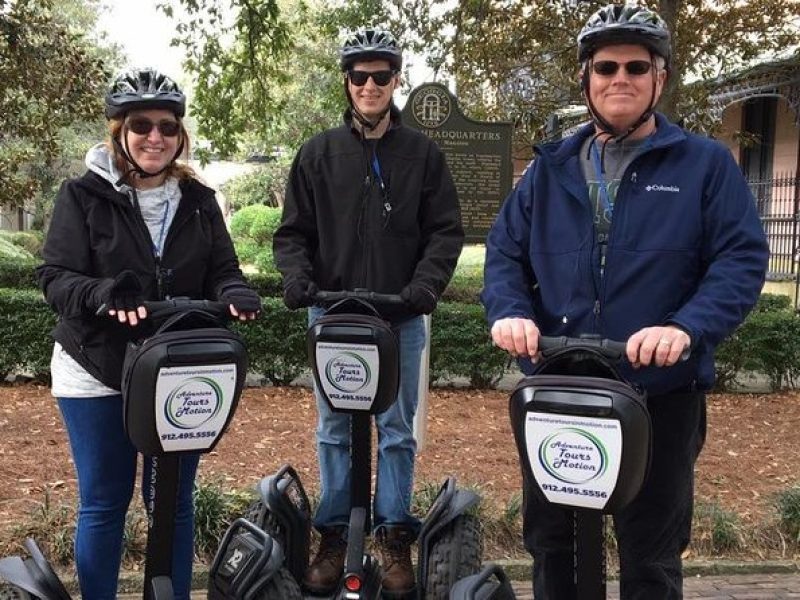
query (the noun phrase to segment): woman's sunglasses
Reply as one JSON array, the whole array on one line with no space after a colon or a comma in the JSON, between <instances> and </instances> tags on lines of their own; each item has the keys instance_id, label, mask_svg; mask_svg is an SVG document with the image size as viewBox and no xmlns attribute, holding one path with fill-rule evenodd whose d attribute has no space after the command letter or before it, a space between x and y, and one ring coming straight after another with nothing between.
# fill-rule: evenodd
<instances>
[{"instance_id":1,"label":"woman's sunglasses","mask_svg":"<svg viewBox=\"0 0 800 600\"><path fill-rule=\"evenodd\" d=\"M348 73L348 77L353 85L360 86L366 85L367 81L372 78L376 85L382 87L388 85L391 81L395 74L395 72L391 70L382 70L373 72L356 70L350 70Z\"/></svg>"},{"instance_id":2,"label":"woman's sunglasses","mask_svg":"<svg viewBox=\"0 0 800 600\"><path fill-rule=\"evenodd\" d=\"M623 63L611 60L601 60L592 63L592 68L595 74L602 76L612 76L616 74L622 65L629 76L641 76L647 74L650 70L652 65L651 62L644 60L634 60Z\"/></svg>"},{"instance_id":3,"label":"woman's sunglasses","mask_svg":"<svg viewBox=\"0 0 800 600\"><path fill-rule=\"evenodd\" d=\"M147 118L143 117L135 117L127 120L127 126L129 130L138 135L147 136L152 130L156 126L160 134L165 137L174 137L178 135L182 129L179 121L168 119L164 119L157 122L154 122Z\"/></svg>"}]
</instances>

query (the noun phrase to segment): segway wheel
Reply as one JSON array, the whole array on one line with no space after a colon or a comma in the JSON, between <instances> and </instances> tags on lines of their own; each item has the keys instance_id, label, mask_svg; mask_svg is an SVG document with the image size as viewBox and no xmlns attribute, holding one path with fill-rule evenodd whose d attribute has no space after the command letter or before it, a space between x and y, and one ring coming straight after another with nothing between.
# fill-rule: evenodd
<instances>
[{"instance_id":1,"label":"segway wheel","mask_svg":"<svg viewBox=\"0 0 800 600\"><path fill-rule=\"evenodd\" d=\"M254 597L255 600L303 600L304 597L299 585L286 568L281 568L275 573L267 584Z\"/></svg>"},{"instance_id":2,"label":"segway wheel","mask_svg":"<svg viewBox=\"0 0 800 600\"><path fill-rule=\"evenodd\" d=\"M479 520L474 515L462 514L456 518L442 530L431 550L425 581L425 600L447 600L451 589L458 580L480 571L482 564L482 538Z\"/></svg>"},{"instance_id":3,"label":"segway wheel","mask_svg":"<svg viewBox=\"0 0 800 600\"><path fill-rule=\"evenodd\" d=\"M0 600L31 600L31 595L24 590L15 586L5 583L0 583Z\"/></svg>"},{"instance_id":4,"label":"segway wheel","mask_svg":"<svg viewBox=\"0 0 800 600\"><path fill-rule=\"evenodd\" d=\"M264 504L261 500L257 500L250 505L245 511L244 518L249 520L282 545L282 547L286 547L286 541L284 531L278 524L274 516L265 508Z\"/></svg>"}]
</instances>

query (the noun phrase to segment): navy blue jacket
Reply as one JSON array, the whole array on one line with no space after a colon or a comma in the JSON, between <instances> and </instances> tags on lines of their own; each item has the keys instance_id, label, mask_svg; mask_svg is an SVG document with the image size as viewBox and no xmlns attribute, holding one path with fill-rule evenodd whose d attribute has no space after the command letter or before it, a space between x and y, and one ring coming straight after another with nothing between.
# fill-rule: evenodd
<instances>
[{"instance_id":1,"label":"navy blue jacket","mask_svg":"<svg viewBox=\"0 0 800 600\"><path fill-rule=\"evenodd\" d=\"M622 369L630 380L641 384L653 395L696 385L698 389L710 389L714 378L713 349L741 323L754 304L762 288L768 260L768 248L753 197L729 150L716 141L686 132L657 114L657 129L648 148L625 171L617 193L604 273L601 279L591 205L579 158L582 141L595 132L590 124L563 141L537 146L535 159L504 204L487 238L483 300L490 325L503 317L531 317L544 335L578 335L588 332L623 341L643 327L675 323L692 337L692 358L669 368ZM520 362L524 372L531 372L528 360Z\"/></svg>"}]
</instances>

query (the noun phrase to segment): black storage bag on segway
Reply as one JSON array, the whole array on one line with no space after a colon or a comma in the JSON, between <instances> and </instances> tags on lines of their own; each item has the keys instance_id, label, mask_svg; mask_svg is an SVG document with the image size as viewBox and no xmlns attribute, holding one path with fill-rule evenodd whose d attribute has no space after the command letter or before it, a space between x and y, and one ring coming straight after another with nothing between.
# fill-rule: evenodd
<instances>
[{"instance_id":1,"label":"black storage bag on segway","mask_svg":"<svg viewBox=\"0 0 800 600\"><path fill-rule=\"evenodd\" d=\"M168 452L207 452L213 449L234 414L245 380L247 369L247 355L244 343L239 335L221 326L217 317L205 310L193 309L169 316L157 329L155 334L137 343L129 343L123 365L122 389L125 430L135 447L145 455L154 456Z\"/></svg>"},{"instance_id":2,"label":"black storage bag on segway","mask_svg":"<svg viewBox=\"0 0 800 600\"><path fill-rule=\"evenodd\" d=\"M378 414L388 409L395 400L399 383L399 352L397 338L389 323L380 316L371 305L358 299L350 298L336 303L312 324L307 333L308 351L317 388L333 410L355 410Z\"/></svg>"},{"instance_id":3,"label":"black storage bag on segway","mask_svg":"<svg viewBox=\"0 0 800 600\"><path fill-rule=\"evenodd\" d=\"M536 485L525 485L550 502L578 508L585 508L611 513L626 505L635 497L644 481L649 466L651 446L651 425L644 392L625 381L602 349L586 344L566 347L544 352L534 375L523 378L512 393L509 407L515 439L525 480Z\"/></svg>"}]
</instances>

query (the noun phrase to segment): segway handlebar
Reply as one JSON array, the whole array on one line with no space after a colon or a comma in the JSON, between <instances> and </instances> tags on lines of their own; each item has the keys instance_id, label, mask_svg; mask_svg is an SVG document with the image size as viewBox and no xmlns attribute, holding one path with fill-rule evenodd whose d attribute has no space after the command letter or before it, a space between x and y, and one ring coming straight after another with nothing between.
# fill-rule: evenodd
<instances>
[{"instance_id":1,"label":"segway handlebar","mask_svg":"<svg viewBox=\"0 0 800 600\"><path fill-rule=\"evenodd\" d=\"M405 303L399 294L392 294L378 293L363 289L335 291L317 291L312 298L316 302L335 302L347 299L354 299L366 301L372 304L387 305L400 305Z\"/></svg>"},{"instance_id":2,"label":"segway handlebar","mask_svg":"<svg viewBox=\"0 0 800 600\"><path fill-rule=\"evenodd\" d=\"M590 347L600 350L603 355L610 359L620 361L627 360L626 347L628 343L608 339L604 339L593 337L580 337L576 338L564 336L540 336L538 346L541 351L556 350L561 348L574 347ZM680 356L679 361L683 362L689 358L691 351L688 347Z\"/></svg>"},{"instance_id":3,"label":"segway handlebar","mask_svg":"<svg viewBox=\"0 0 800 600\"><path fill-rule=\"evenodd\" d=\"M174 313L183 312L191 310L202 310L211 314L221 320L229 320L231 317L228 303L218 301L193 299L186 297L175 297L166 300L154 301L143 301L142 306L146 309L149 314L162 313ZM106 304L102 304L95 313L100 316L105 314L109 310Z\"/></svg>"},{"instance_id":4,"label":"segway handlebar","mask_svg":"<svg viewBox=\"0 0 800 600\"><path fill-rule=\"evenodd\" d=\"M603 354L609 358L617 360L624 359L626 355L626 343L608 339L558 336L539 336L538 348L542 351L555 350L563 348L574 347L590 347L600 350Z\"/></svg>"}]
</instances>

